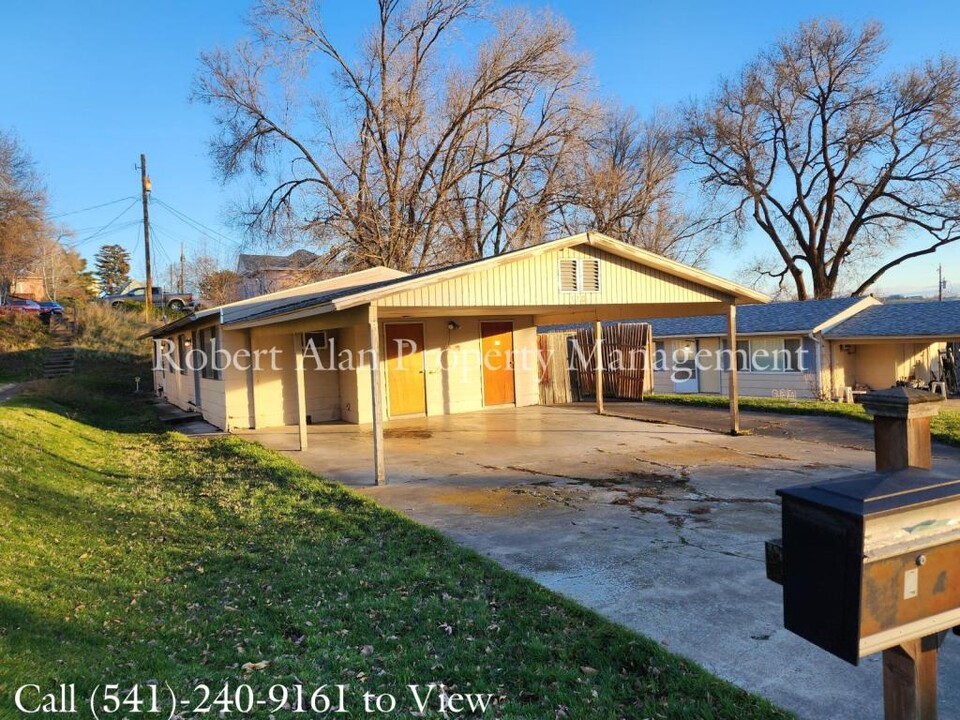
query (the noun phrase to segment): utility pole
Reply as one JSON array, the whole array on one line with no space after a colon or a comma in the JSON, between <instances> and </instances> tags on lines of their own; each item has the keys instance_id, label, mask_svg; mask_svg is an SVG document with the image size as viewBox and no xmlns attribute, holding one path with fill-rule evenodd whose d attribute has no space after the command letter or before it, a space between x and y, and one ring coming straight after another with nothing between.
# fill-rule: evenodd
<instances>
[{"instance_id":1,"label":"utility pole","mask_svg":"<svg viewBox=\"0 0 960 720\"><path fill-rule=\"evenodd\" d=\"M185 262L184 245L181 241L180 263L180 267L178 288L178 292L181 294L185 293Z\"/></svg>"},{"instance_id":2,"label":"utility pole","mask_svg":"<svg viewBox=\"0 0 960 720\"><path fill-rule=\"evenodd\" d=\"M946 282L943 278L943 274L942 263L938 268L938 295L939 301L943 302L943 292L945 288Z\"/></svg>"},{"instance_id":3,"label":"utility pole","mask_svg":"<svg viewBox=\"0 0 960 720\"><path fill-rule=\"evenodd\" d=\"M150 180L147 173L145 153L140 155L140 161L142 192L143 224L145 247L146 282L145 303L145 310L148 322L150 320L152 304L152 275L149 232L148 195L151 188Z\"/></svg>"}]
</instances>

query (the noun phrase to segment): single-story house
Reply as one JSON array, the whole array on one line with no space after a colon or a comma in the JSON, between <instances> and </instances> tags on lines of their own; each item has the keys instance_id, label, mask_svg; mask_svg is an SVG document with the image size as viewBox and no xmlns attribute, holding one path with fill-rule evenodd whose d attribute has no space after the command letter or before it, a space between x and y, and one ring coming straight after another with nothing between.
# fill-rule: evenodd
<instances>
[{"instance_id":1,"label":"single-story house","mask_svg":"<svg viewBox=\"0 0 960 720\"><path fill-rule=\"evenodd\" d=\"M747 306L739 310L737 322L737 366L740 395L795 398L820 398L834 395L828 344L824 338L831 328L881 303L873 297L784 302ZM650 319L656 351L654 374L654 391L658 393L703 393L724 394L728 393L729 363L721 351L728 351L724 319L714 316L698 316Z\"/></svg>"},{"instance_id":2,"label":"single-story house","mask_svg":"<svg viewBox=\"0 0 960 720\"><path fill-rule=\"evenodd\" d=\"M889 302L868 307L822 333L828 345L830 385L835 391L847 387L855 389L879 389L891 386L900 381L928 383L941 374L941 355L949 343L960 341L960 301L949 300L940 302Z\"/></svg>"},{"instance_id":3,"label":"single-story house","mask_svg":"<svg viewBox=\"0 0 960 720\"><path fill-rule=\"evenodd\" d=\"M178 407L197 409L209 422L223 429L297 425L302 449L308 443L308 423L330 421L372 424L376 477L383 481L382 426L384 418L466 412L493 406L539 404L537 326L548 324L595 322L642 317L725 314L735 333L736 306L767 302L767 298L751 289L594 232L590 232L411 276L379 268L194 313L150 332L158 342L154 380L159 392ZM222 355L219 367L201 360ZM732 393L732 418L735 422L736 393Z\"/></svg>"}]
</instances>

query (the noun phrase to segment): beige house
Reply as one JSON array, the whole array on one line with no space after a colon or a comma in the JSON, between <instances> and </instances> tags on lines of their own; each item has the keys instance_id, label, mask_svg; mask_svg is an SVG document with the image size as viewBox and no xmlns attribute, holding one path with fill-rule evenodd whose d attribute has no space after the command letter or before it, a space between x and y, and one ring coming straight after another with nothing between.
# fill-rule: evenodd
<instances>
[{"instance_id":1,"label":"beige house","mask_svg":"<svg viewBox=\"0 0 960 720\"><path fill-rule=\"evenodd\" d=\"M196 409L211 423L225 430L297 425L302 449L307 446L310 423L337 421L372 425L377 481L384 480L382 432L383 419L477 411L488 407L533 405L539 403L537 326L553 324L621 319L726 313L735 326L735 305L766 302L766 298L753 290L593 232L416 275L378 268L197 312L153 331L152 336L159 341L155 385L170 402L184 409ZM215 355L241 361L190 368L188 358Z\"/></svg>"},{"instance_id":2,"label":"beige house","mask_svg":"<svg viewBox=\"0 0 960 720\"><path fill-rule=\"evenodd\" d=\"M825 332L824 337L829 342L827 371L835 394L847 386L856 390L881 389L903 382L929 383L941 374L941 355L950 343L960 342L960 300L938 302L889 302L868 308Z\"/></svg>"}]
</instances>

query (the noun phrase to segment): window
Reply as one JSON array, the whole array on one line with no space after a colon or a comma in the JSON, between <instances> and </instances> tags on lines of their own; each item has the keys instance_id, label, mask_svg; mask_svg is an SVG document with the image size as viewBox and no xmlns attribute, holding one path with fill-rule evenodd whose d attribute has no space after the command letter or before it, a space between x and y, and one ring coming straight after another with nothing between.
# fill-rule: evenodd
<instances>
[{"instance_id":1,"label":"window","mask_svg":"<svg viewBox=\"0 0 960 720\"><path fill-rule=\"evenodd\" d=\"M184 375L187 373L187 352L186 347L187 343L184 334L177 335L177 344L179 372Z\"/></svg>"},{"instance_id":2,"label":"window","mask_svg":"<svg viewBox=\"0 0 960 720\"><path fill-rule=\"evenodd\" d=\"M320 331L318 332L308 332L304 334L303 343L305 352L314 352L318 350L322 350L327 348L328 338L326 331Z\"/></svg>"},{"instance_id":3,"label":"window","mask_svg":"<svg viewBox=\"0 0 960 720\"><path fill-rule=\"evenodd\" d=\"M571 258L560 258L559 263L559 286L561 292L600 292L600 265L598 259L590 258L575 259Z\"/></svg>"},{"instance_id":4,"label":"window","mask_svg":"<svg viewBox=\"0 0 960 720\"><path fill-rule=\"evenodd\" d=\"M803 346L802 339L796 338L752 338L748 340L737 340L737 370L743 372L800 372L806 370L803 366Z\"/></svg>"},{"instance_id":5,"label":"window","mask_svg":"<svg viewBox=\"0 0 960 720\"><path fill-rule=\"evenodd\" d=\"M199 350L203 353L198 361L202 364L201 375L204 379L222 380L222 373L217 364L218 360L216 351L218 346L218 331L216 327L202 329L198 335Z\"/></svg>"}]
</instances>

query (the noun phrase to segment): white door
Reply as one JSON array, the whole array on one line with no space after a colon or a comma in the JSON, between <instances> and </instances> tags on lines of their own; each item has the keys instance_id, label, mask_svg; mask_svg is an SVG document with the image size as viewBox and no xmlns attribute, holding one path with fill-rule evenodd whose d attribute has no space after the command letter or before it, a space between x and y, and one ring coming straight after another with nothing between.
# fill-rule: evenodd
<instances>
[{"instance_id":1,"label":"white door","mask_svg":"<svg viewBox=\"0 0 960 720\"><path fill-rule=\"evenodd\" d=\"M696 364L696 355L697 349L696 340L673 340L671 355L668 359L668 364L672 366L674 393L699 393L699 385Z\"/></svg>"}]
</instances>

